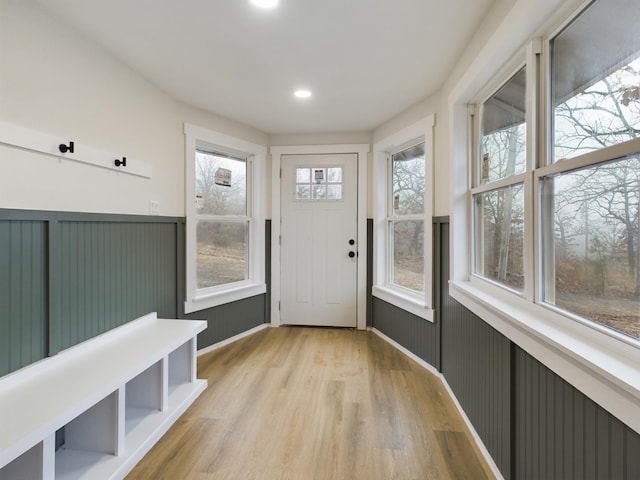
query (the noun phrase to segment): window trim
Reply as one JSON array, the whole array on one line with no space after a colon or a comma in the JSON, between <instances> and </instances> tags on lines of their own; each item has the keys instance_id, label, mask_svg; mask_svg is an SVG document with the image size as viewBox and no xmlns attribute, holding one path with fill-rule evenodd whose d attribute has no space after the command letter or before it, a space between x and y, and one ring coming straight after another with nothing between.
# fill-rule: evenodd
<instances>
[{"instance_id":1,"label":"window trim","mask_svg":"<svg viewBox=\"0 0 640 480\"><path fill-rule=\"evenodd\" d=\"M472 212L469 198L472 178L471 163L474 141L473 116L476 110L470 106L476 92L486 91L487 79L499 77L504 81L509 77L503 65L514 65L511 59L519 53L522 60L522 49L502 49L499 45L529 45L526 50L535 51L536 35L545 35L545 54L550 40L583 9L585 2L575 1L563 5L558 1L541 6L537 1L519 0L497 28L490 42L481 49L467 70L451 88L447 105L450 116L449 131L451 170L451 206L451 269L450 294L456 300L634 430L640 434L640 417L636 414L640 398L640 357L636 340L624 341L615 334L605 334L599 328L579 322L567 321L567 317L535 301L540 292L528 289L525 296L519 296L472 275L472 240L470 234L472 227ZM539 126L543 128L537 135L538 143L528 145L532 150L531 159L539 160L538 168L546 165L548 130L548 122L535 120L529 127ZM536 105L541 116L548 117L546 96L533 91L528 101ZM533 232L527 234L524 240L531 243L526 249L532 253L539 243L536 211L532 217ZM539 85L543 93L547 87L548 75L545 63L540 63L541 81ZM525 266L525 272L540 268L532 254ZM517 22L518 28L514 29L510 20L514 17L527 20ZM534 209L534 199L530 196L528 208ZM528 181L537 187L532 173ZM544 170L547 175L552 167Z\"/></svg>"},{"instance_id":2,"label":"window trim","mask_svg":"<svg viewBox=\"0 0 640 480\"><path fill-rule=\"evenodd\" d=\"M433 306L432 249L433 240L431 230L433 211L433 159L435 115L430 115L409 126L376 142L373 149L374 161L373 169L374 203L374 244L373 267L373 296L431 322L435 321ZM425 187L424 212L420 216L424 221L424 295L389 282L389 258L391 250L388 222L391 198L390 155L399 151L411 144L421 143L425 142Z\"/></svg>"},{"instance_id":3,"label":"window trim","mask_svg":"<svg viewBox=\"0 0 640 480\"><path fill-rule=\"evenodd\" d=\"M266 292L264 257L265 239L265 221L264 204L266 147L218 132L194 125L184 123L185 143L185 203L186 225L185 292L184 313L186 314L255 296ZM249 243L247 267L248 273L246 280L200 289L196 286L196 227L198 219L195 203L195 156L197 146L206 146L207 148L245 158L247 163L247 216L249 224Z\"/></svg>"}]
</instances>

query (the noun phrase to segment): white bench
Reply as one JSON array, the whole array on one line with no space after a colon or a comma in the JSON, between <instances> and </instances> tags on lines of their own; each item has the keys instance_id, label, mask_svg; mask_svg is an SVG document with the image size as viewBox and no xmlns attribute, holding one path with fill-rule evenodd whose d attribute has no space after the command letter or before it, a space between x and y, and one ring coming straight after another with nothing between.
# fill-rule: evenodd
<instances>
[{"instance_id":1,"label":"white bench","mask_svg":"<svg viewBox=\"0 0 640 480\"><path fill-rule=\"evenodd\" d=\"M169 428L207 386L207 381L196 379L196 336L207 327L204 321L158 319L156 314L152 313L68 349L58 354L0 378L0 480L101 479L122 479ZM64 426L64 443L56 449L56 432Z\"/></svg>"}]
</instances>

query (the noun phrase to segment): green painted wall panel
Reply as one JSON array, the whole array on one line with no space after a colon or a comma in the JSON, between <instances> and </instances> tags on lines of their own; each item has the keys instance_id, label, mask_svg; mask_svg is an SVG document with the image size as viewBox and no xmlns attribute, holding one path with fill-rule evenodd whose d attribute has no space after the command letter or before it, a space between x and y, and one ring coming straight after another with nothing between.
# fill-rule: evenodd
<instances>
[{"instance_id":1,"label":"green painted wall panel","mask_svg":"<svg viewBox=\"0 0 640 480\"><path fill-rule=\"evenodd\" d=\"M372 306L373 312L373 327L375 328L431 365L435 365L436 341L436 330L435 325L431 322L407 312L395 306L381 300L377 298L373 298Z\"/></svg>"},{"instance_id":2,"label":"green painted wall panel","mask_svg":"<svg viewBox=\"0 0 640 480\"><path fill-rule=\"evenodd\" d=\"M178 314L177 289L178 277L177 258L178 230L182 220L177 218L12 210L0 209L0 376L150 312L157 311L160 316L176 318Z\"/></svg>"},{"instance_id":3,"label":"green painted wall panel","mask_svg":"<svg viewBox=\"0 0 640 480\"><path fill-rule=\"evenodd\" d=\"M510 413L511 389L511 344L509 340L448 296L448 287L443 284L443 292L448 298L444 299L440 318L442 322L442 372L465 412L506 479L511 478L511 417Z\"/></svg>"},{"instance_id":4,"label":"green painted wall panel","mask_svg":"<svg viewBox=\"0 0 640 480\"><path fill-rule=\"evenodd\" d=\"M184 297L184 220L177 218L14 210L0 209L0 376L83 341L152 311L157 311L160 317L177 318L182 317ZM264 323L268 317L270 295L266 294L195 313L187 317L208 320L209 328L199 338L199 348L205 347L244 332ZM270 221L266 222L265 262L268 288L270 292Z\"/></svg>"},{"instance_id":5,"label":"green painted wall panel","mask_svg":"<svg viewBox=\"0 0 640 480\"><path fill-rule=\"evenodd\" d=\"M511 421L510 410L511 388L510 366L511 342L452 299L449 294L448 282L449 276L449 226L447 218L436 218L433 224L434 252L434 304L436 308L436 322L431 323L378 299L373 298L373 326L430 364L441 370L487 448L506 478L510 478L511 460Z\"/></svg>"},{"instance_id":6,"label":"green painted wall panel","mask_svg":"<svg viewBox=\"0 0 640 480\"><path fill-rule=\"evenodd\" d=\"M0 219L0 376L46 357L47 351L47 224L41 221Z\"/></svg>"},{"instance_id":7,"label":"green painted wall panel","mask_svg":"<svg viewBox=\"0 0 640 480\"><path fill-rule=\"evenodd\" d=\"M152 311L157 311L160 317L176 318L176 289L177 273L176 250L177 227L175 223L149 223L98 221L59 221L60 241L57 246L59 258L59 272L52 275L60 300L60 313L51 319L52 347L55 352L90 338Z\"/></svg>"},{"instance_id":8,"label":"green painted wall panel","mask_svg":"<svg viewBox=\"0 0 640 480\"><path fill-rule=\"evenodd\" d=\"M198 335L198 349L202 349L252 329L265 323L265 309L266 295L263 294L245 299L185 315L183 318L189 319L206 320L208 325L206 329Z\"/></svg>"},{"instance_id":9,"label":"green painted wall panel","mask_svg":"<svg viewBox=\"0 0 640 480\"><path fill-rule=\"evenodd\" d=\"M373 264L373 242L371 237L368 241L368 296L367 303L369 307L367 313L368 321L372 326L434 367L438 368L440 361L439 355L440 329L438 324L421 318L393 305L376 298L371 297L371 286L373 282L372 274ZM373 237L373 220L369 219L367 223L367 232L369 236ZM435 232L442 227L436 221L433 226ZM442 258L436 258L434 264L439 262Z\"/></svg>"},{"instance_id":10,"label":"green painted wall panel","mask_svg":"<svg viewBox=\"0 0 640 480\"><path fill-rule=\"evenodd\" d=\"M579 480L584 479L613 480L628 480L640 478L640 436L517 346L514 350L514 381L516 385L513 402L515 425L515 430L520 433L513 445L517 479Z\"/></svg>"}]
</instances>

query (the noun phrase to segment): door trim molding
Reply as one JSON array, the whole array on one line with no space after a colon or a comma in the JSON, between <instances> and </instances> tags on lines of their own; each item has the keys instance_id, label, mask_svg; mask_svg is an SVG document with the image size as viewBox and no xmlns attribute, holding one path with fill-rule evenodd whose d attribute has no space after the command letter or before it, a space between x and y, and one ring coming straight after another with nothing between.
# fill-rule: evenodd
<instances>
[{"instance_id":1,"label":"door trim molding","mask_svg":"<svg viewBox=\"0 0 640 480\"><path fill-rule=\"evenodd\" d=\"M281 257L280 246L281 224L281 180L280 176L282 156L287 155L314 154L357 154L358 159L357 178L358 195L357 206L357 225L358 251L357 274L357 329L362 330L366 329L366 276L367 250L366 224L367 210L367 176L368 154L371 147L367 144L338 144L332 145L271 146L270 150L272 163L272 199L271 286L271 326L280 326L281 274Z\"/></svg>"}]
</instances>

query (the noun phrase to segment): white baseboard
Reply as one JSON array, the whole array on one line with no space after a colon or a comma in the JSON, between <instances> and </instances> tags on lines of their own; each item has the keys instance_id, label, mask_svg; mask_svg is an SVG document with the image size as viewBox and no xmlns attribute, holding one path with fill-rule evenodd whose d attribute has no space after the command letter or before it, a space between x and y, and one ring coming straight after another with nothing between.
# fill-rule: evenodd
<instances>
[{"instance_id":1,"label":"white baseboard","mask_svg":"<svg viewBox=\"0 0 640 480\"><path fill-rule=\"evenodd\" d=\"M471 422L462 407L443 374L438 372L433 366L375 328L371 327L370 330L384 340L440 379L459 412L477 445L492 471L497 480L504 480L504 478Z\"/></svg>"},{"instance_id":2,"label":"white baseboard","mask_svg":"<svg viewBox=\"0 0 640 480\"><path fill-rule=\"evenodd\" d=\"M265 323L251 329L229 338L199 350L198 349L197 356L209 353L220 348L235 342L241 339L251 335L266 328L270 328L270 325Z\"/></svg>"}]
</instances>

